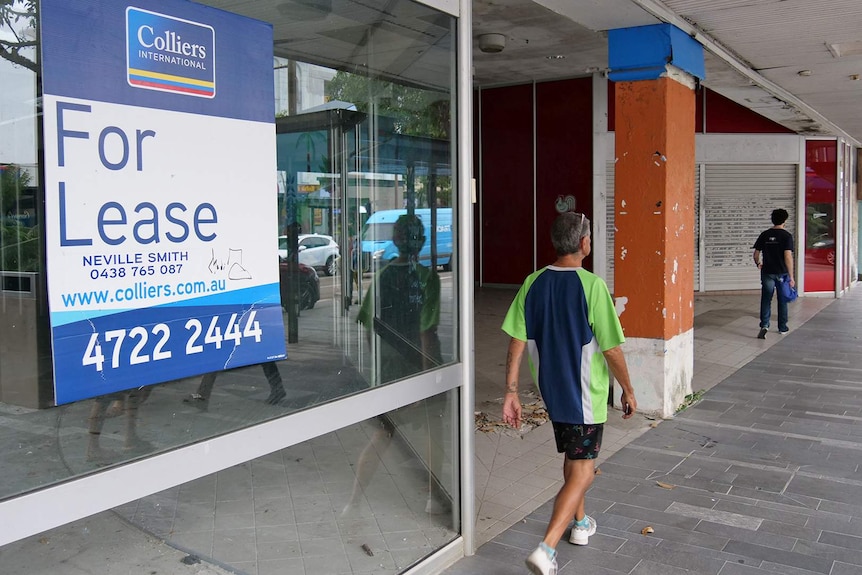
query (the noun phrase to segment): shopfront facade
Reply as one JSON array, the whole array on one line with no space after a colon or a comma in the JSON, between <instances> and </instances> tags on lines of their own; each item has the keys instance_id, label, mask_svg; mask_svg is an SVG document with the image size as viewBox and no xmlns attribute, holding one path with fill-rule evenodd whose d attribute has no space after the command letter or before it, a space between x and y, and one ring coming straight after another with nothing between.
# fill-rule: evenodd
<instances>
[{"instance_id":1,"label":"shopfront facade","mask_svg":"<svg viewBox=\"0 0 862 575\"><path fill-rule=\"evenodd\" d=\"M791 214L786 227L795 236L800 293L835 298L849 287L857 274L856 243L856 148L841 138L811 137L791 131L701 86L697 91L695 119L695 166L692 173L694 239L692 246L694 289L699 292L722 292L760 289L760 276L751 259L753 241L770 224L769 215L778 206ZM614 85L601 72L588 76L529 84L484 88L477 91L477 160L480 199L476 226L479 251L475 276L482 285L517 285L520 277L554 256L544 233L559 210L583 210L595 223L593 251L585 266L604 278L613 292L615 259L619 256L615 220L615 168L619 160L615 152ZM513 230L518 230L518 241L511 242Z\"/></svg>"},{"instance_id":2,"label":"shopfront facade","mask_svg":"<svg viewBox=\"0 0 862 575\"><path fill-rule=\"evenodd\" d=\"M3 37L19 47L0 61L0 184L3 218L0 359L0 405L4 422L0 492L0 546L111 508L170 545L248 573L289 566L299 572L368 572L371 556L356 540L373 547L376 573L422 572L461 556L472 544L472 391L472 296L470 173L470 6L468 2L306 3L188 2L179 0L123 4L20 1L4 5ZM364 247L397 240L406 228L411 240L390 266L404 273L385 277L355 264ZM321 266L298 240L310 232L330 236L339 253ZM394 239L366 229L367 218L386 209L403 211ZM451 254L431 250L428 260L410 256L417 242L438 246L438 234L452 234ZM418 212L431 219L429 227L409 227Z\"/></svg>"},{"instance_id":3,"label":"shopfront facade","mask_svg":"<svg viewBox=\"0 0 862 575\"><path fill-rule=\"evenodd\" d=\"M241 571L427 573L473 549L473 283L512 286L553 256L545 231L559 211L580 210L593 220L594 252L585 265L614 284L614 269L626 255L616 246L619 187L614 87L603 72L545 82L476 88L471 82L471 2L451 0L346 3L153 0L134 4L18 0L4 6L3 39L18 47L0 59L0 199L3 216L0 309L0 440L0 546L111 508L140 529L190 553ZM692 292L758 289L750 246L774 206L788 209L797 242L800 293L837 296L857 278L856 155L841 138L806 138L693 84L685 125L693 138L684 155L693 195L685 197L687 246L675 254L691 266ZM422 256L400 260L388 249L407 233ZM400 279L377 279L380 262L405 270ZM187 77L161 68L176 59L194 69ZM338 253L316 261L310 251L335 244ZM679 330L657 341L691 335L682 321ZM386 316L414 318L393 328ZM648 148L657 168L668 159Z\"/></svg>"}]
</instances>

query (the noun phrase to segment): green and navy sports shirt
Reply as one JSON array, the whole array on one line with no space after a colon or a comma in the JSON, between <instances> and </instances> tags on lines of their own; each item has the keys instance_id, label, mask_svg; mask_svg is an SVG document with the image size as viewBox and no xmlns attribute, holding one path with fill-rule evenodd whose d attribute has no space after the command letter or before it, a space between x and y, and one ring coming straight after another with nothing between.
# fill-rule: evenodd
<instances>
[{"instance_id":1,"label":"green and navy sports shirt","mask_svg":"<svg viewBox=\"0 0 862 575\"><path fill-rule=\"evenodd\" d=\"M602 353L623 343L624 337L607 285L601 278L583 269L548 266L528 276L510 307L502 326L503 330L512 337L527 342L527 346L533 378L537 382L551 420L558 423L585 424L604 423L607 419L609 384L608 366Z\"/></svg>"}]
</instances>

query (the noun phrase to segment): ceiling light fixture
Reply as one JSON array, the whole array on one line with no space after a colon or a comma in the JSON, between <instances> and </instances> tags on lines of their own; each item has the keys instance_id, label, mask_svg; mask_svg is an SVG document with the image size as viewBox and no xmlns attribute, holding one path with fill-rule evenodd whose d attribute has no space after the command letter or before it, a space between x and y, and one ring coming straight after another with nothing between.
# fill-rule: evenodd
<instances>
[{"instance_id":1,"label":"ceiling light fixture","mask_svg":"<svg viewBox=\"0 0 862 575\"><path fill-rule=\"evenodd\" d=\"M563 55L557 54L559 55L552 55L546 56L546 59L553 60L559 60L567 58L565 57L567 56Z\"/></svg>"},{"instance_id":2,"label":"ceiling light fixture","mask_svg":"<svg viewBox=\"0 0 862 575\"><path fill-rule=\"evenodd\" d=\"M813 71L805 69L807 70L801 70L797 72L798 75L802 77L807 77L812 75L812 72Z\"/></svg>"},{"instance_id":3,"label":"ceiling light fixture","mask_svg":"<svg viewBox=\"0 0 862 575\"><path fill-rule=\"evenodd\" d=\"M478 36L478 45L481 52L488 53L499 53L506 47L506 36L498 33L488 33L486 34L482 34Z\"/></svg>"}]
</instances>

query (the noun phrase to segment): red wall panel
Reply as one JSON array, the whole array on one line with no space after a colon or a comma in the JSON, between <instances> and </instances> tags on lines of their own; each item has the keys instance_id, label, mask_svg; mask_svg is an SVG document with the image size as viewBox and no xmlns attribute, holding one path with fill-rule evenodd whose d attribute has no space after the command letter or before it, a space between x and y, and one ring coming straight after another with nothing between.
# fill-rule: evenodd
<instances>
[{"instance_id":1,"label":"red wall panel","mask_svg":"<svg viewBox=\"0 0 862 575\"><path fill-rule=\"evenodd\" d=\"M698 88L696 102L696 133L779 133L790 134L794 132L748 109L717 93L705 88ZM608 81L608 107L609 111L608 126L608 131L614 131L615 97L615 83ZM706 111L705 128L704 127L704 107Z\"/></svg>"},{"instance_id":2,"label":"red wall panel","mask_svg":"<svg viewBox=\"0 0 862 575\"><path fill-rule=\"evenodd\" d=\"M478 196L479 188L479 183L481 179L480 146L480 122L479 91L474 89L472 103L474 112L472 129L473 145L473 173L470 175L476 180L477 202L473 208L478 208L480 199ZM472 229L473 245L474 281L479 281L481 278L480 272L481 258L481 236L479 232L480 228L480 213L478 209L473 209L473 216ZM473 190L461 190L462 195L463 193L471 194Z\"/></svg>"},{"instance_id":3,"label":"red wall panel","mask_svg":"<svg viewBox=\"0 0 862 575\"><path fill-rule=\"evenodd\" d=\"M532 125L532 85L522 85L511 87L481 90L481 162L483 282L495 284L520 284L526 275L533 270L533 148Z\"/></svg>"},{"instance_id":4,"label":"red wall panel","mask_svg":"<svg viewBox=\"0 0 862 575\"><path fill-rule=\"evenodd\" d=\"M550 239L550 227L558 212L556 208L557 201L570 195L575 198L575 211L584 213L592 220L594 216L592 208L592 78L580 78L561 81L541 83L536 86L537 193L536 212L537 236L537 263L539 267L552 263L556 258ZM590 257L584 264L587 269L592 269L592 261Z\"/></svg>"},{"instance_id":5,"label":"red wall panel","mask_svg":"<svg viewBox=\"0 0 862 575\"><path fill-rule=\"evenodd\" d=\"M706 133L779 133L790 134L794 132L754 112L711 90L705 90L706 128Z\"/></svg>"}]
</instances>

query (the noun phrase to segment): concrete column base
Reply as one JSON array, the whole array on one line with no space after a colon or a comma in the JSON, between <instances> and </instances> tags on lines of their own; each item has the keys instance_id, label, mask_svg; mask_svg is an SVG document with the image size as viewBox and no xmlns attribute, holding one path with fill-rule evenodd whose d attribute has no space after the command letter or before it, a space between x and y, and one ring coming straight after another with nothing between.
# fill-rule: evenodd
<instances>
[{"instance_id":1,"label":"concrete column base","mask_svg":"<svg viewBox=\"0 0 862 575\"><path fill-rule=\"evenodd\" d=\"M625 356L638 405L638 412L664 418L672 416L680 405L684 403L686 395L691 395L694 361L693 328L666 341L648 338L627 338L622 347ZM614 405L620 407L621 388L614 384Z\"/></svg>"}]
</instances>

